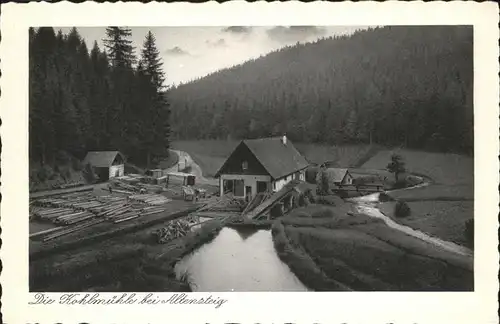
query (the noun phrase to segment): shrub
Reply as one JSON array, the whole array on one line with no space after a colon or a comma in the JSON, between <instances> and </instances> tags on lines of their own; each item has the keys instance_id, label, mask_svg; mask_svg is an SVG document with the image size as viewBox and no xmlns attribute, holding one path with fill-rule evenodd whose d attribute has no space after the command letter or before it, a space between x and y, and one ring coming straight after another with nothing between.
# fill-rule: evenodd
<instances>
[{"instance_id":1,"label":"shrub","mask_svg":"<svg viewBox=\"0 0 500 324\"><path fill-rule=\"evenodd\" d=\"M297 201L298 207L301 207L306 206L306 198L304 194L302 194L298 197Z\"/></svg>"},{"instance_id":2,"label":"shrub","mask_svg":"<svg viewBox=\"0 0 500 324\"><path fill-rule=\"evenodd\" d=\"M96 182L98 177L97 176L94 172L94 171L90 163L87 163L83 171L83 175L85 179L88 183L94 183Z\"/></svg>"},{"instance_id":3,"label":"shrub","mask_svg":"<svg viewBox=\"0 0 500 324\"><path fill-rule=\"evenodd\" d=\"M402 201L398 201L395 206L395 211L394 213L396 217L401 218L409 216L411 213L411 212L410 208L406 202Z\"/></svg>"},{"instance_id":4,"label":"shrub","mask_svg":"<svg viewBox=\"0 0 500 324\"><path fill-rule=\"evenodd\" d=\"M42 182L53 178L53 172L52 168L46 165L45 165L38 170L37 174L37 178Z\"/></svg>"},{"instance_id":5,"label":"shrub","mask_svg":"<svg viewBox=\"0 0 500 324\"><path fill-rule=\"evenodd\" d=\"M282 208L280 204L277 204L273 206L270 211L270 214L272 218L275 218L283 216L283 213Z\"/></svg>"},{"instance_id":6,"label":"shrub","mask_svg":"<svg viewBox=\"0 0 500 324\"><path fill-rule=\"evenodd\" d=\"M71 177L71 173L69 169L65 169L63 173L63 174L66 179L70 179Z\"/></svg>"},{"instance_id":7,"label":"shrub","mask_svg":"<svg viewBox=\"0 0 500 324\"><path fill-rule=\"evenodd\" d=\"M83 169L83 165L78 159L74 158L73 160L72 158L72 168L77 171L82 171Z\"/></svg>"},{"instance_id":8,"label":"shrub","mask_svg":"<svg viewBox=\"0 0 500 324\"><path fill-rule=\"evenodd\" d=\"M470 246L474 246L474 219L470 219L465 222L465 227L464 234L466 241L469 245Z\"/></svg>"},{"instance_id":9,"label":"shrub","mask_svg":"<svg viewBox=\"0 0 500 324\"><path fill-rule=\"evenodd\" d=\"M329 195L325 196L317 196L317 198L315 202L318 204L322 204L326 205L337 206L343 205L344 201L340 197L336 196Z\"/></svg>"},{"instance_id":10,"label":"shrub","mask_svg":"<svg viewBox=\"0 0 500 324\"><path fill-rule=\"evenodd\" d=\"M313 184L316 184L316 179L319 169L319 168L315 166L316 167L312 167L306 170L305 176L306 182Z\"/></svg>"},{"instance_id":11,"label":"shrub","mask_svg":"<svg viewBox=\"0 0 500 324\"><path fill-rule=\"evenodd\" d=\"M65 165L69 164L72 158L71 157L67 152L63 151L58 151L55 158L56 160L56 164Z\"/></svg>"},{"instance_id":12,"label":"shrub","mask_svg":"<svg viewBox=\"0 0 500 324\"><path fill-rule=\"evenodd\" d=\"M390 195L385 192L381 192L379 195L379 201L382 202L387 202L395 200L390 196Z\"/></svg>"}]
</instances>

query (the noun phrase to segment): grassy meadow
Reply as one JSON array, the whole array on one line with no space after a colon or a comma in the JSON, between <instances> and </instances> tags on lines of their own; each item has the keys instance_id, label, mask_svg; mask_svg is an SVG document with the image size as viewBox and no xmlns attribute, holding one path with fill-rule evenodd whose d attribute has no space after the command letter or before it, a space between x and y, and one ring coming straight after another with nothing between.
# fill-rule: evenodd
<instances>
[{"instance_id":1,"label":"grassy meadow","mask_svg":"<svg viewBox=\"0 0 500 324\"><path fill-rule=\"evenodd\" d=\"M379 291L432 291L449 290L468 291L473 289L473 274L469 261L436 249L427 243L387 227L382 221L362 215L348 215L334 207L311 205L293 211L273 225L273 238L278 254L304 284L315 290L323 290L325 286L333 290Z\"/></svg>"},{"instance_id":2,"label":"grassy meadow","mask_svg":"<svg viewBox=\"0 0 500 324\"><path fill-rule=\"evenodd\" d=\"M402 218L396 218L394 215L395 202L388 202L380 204L379 208L383 213L397 221L399 223L424 232L433 236L462 245L470 247L464 234L466 221L474 216L474 201L416 201L407 203L412 212L409 216Z\"/></svg>"},{"instance_id":3,"label":"grassy meadow","mask_svg":"<svg viewBox=\"0 0 500 324\"><path fill-rule=\"evenodd\" d=\"M394 218L394 202L382 203L379 207L383 213L393 218L400 223L434 236L460 244L467 245L464 233L466 221L474 217L474 161L472 157L455 154L441 153L433 153L409 150L398 150L392 151L384 150L379 152L363 164L363 168L384 168L393 152L399 154L404 158L407 170L412 173L427 176L431 182L428 186L407 190L391 191L390 196L398 200L407 202L411 210L411 215L404 218Z\"/></svg>"}]
</instances>

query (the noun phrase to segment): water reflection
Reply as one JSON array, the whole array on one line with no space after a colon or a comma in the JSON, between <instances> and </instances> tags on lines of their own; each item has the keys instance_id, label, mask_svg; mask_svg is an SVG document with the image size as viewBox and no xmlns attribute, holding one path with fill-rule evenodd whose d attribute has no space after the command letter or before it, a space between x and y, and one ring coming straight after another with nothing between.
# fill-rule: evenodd
<instances>
[{"instance_id":1,"label":"water reflection","mask_svg":"<svg viewBox=\"0 0 500 324\"><path fill-rule=\"evenodd\" d=\"M238 230L225 227L212 242L204 245L198 250L182 259L175 267L176 272L179 277L188 272L193 291L306 291L307 289L278 257L274 249L270 230Z\"/></svg>"}]
</instances>

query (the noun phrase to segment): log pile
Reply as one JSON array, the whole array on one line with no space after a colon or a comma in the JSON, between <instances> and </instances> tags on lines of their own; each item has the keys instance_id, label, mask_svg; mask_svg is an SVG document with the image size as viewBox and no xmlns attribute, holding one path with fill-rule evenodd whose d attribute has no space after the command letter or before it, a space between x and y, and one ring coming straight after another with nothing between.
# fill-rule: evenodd
<instances>
[{"instance_id":1,"label":"log pile","mask_svg":"<svg viewBox=\"0 0 500 324\"><path fill-rule=\"evenodd\" d=\"M169 222L163 227L153 232L153 234L156 238L157 243L162 244L166 243L174 239L182 237L186 235L190 230L190 225L187 221L183 220L174 220Z\"/></svg>"},{"instance_id":2,"label":"log pile","mask_svg":"<svg viewBox=\"0 0 500 324\"><path fill-rule=\"evenodd\" d=\"M137 195L132 195L128 198L135 201L139 201L149 205L162 205L172 201L164 196L156 194L139 194Z\"/></svg>"},{"instance_id":3,"label":"log pile","mask_svg":"<svg viewBox=\"0 0 500 324\"><path fill-rule=\"evenodd\" d=\"M221 197L212 197L210 202L203 207L197 211L224 212L241 212L245 206L245 202L240 199L235 198L231 195L225 195Z\"/></svg>"},{"instance_id":4,"label":"log pile","mask_svg":"<svg viewBox=\"0 0 500 324\"><path fill-rule=\"evenodd\" d=\"M96 225L104 221L104 219L92 219L90 220L84 221L71 225L58 227L47 230L30 235L30 238L37 238L42 237L44 242L75 232L91 226Z\"/></svg>"},{"instance_id":5,"label":"log pile","mask_svg":"<svg viewBox=\"0 0 500 324\"><path fill-rule=\"evenodd\" d=\"M80 192L46 198L38 199L30 202L30 220L36 219L53 223L60 226L52 229L36 233L29 236L35 238L43 236L45 241L80 230L101 222L106 221L114 223L120 223L140 217L161 213L165 211L164 204L170 200L165 197L158 195L133 195L130 199L126 197L120 197L106 196L96 197L89 193L82 193Z\"/></svg>"},{"instance_id":6,"label":"log pile","mask_svg":"<svg viewBox=\"0 0 500 324\"><path fill-rule=\"evenodd\" d=\"M115 188L118 188L118 190L124 190L128 192L138 192L140 189L141 188L136 185L130 184L123 181L120 181L116 180L112 182L112 186ZM116 189L115 190L116 192Z\"/></svg>"}]
</instances>

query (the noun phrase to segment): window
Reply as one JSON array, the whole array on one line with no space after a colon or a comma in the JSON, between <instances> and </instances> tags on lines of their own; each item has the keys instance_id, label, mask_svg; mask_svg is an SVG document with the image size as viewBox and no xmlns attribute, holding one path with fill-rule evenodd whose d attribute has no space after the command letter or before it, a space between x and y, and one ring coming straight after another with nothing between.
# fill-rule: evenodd
<instances>
[{"instance_id":1,"label":"window","mask_svg":"<svg viewBox=\"0 0 500 324\"><path fill-rule=\"evenodd\" d=\"M242 170L244 171L248 169L248 163L247 161L243 161L242 164Z\"/></svg>"}]
</instances>

